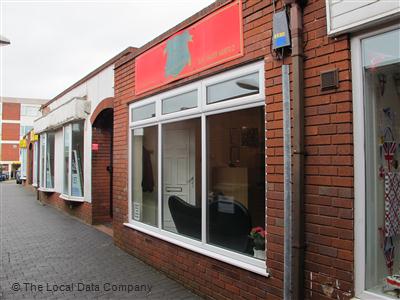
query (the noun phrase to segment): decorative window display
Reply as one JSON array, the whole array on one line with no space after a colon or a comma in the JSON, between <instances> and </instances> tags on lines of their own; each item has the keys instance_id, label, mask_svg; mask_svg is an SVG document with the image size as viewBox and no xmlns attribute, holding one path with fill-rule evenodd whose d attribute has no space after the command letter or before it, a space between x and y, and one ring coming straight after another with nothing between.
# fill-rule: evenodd
<instances>
[{"instance_id":1,"label":"decorative window display","mask_svg":"<svg viewBox=\"0 0 400 300\"><path fill-rule=\"evenodd\" d=\"M208 251L231 259L235 262L247 263L260 268L260 272L265 272L265 165L264 90L262 78L264 73L263 64L257 63L234 70L143 100L155 104L156 109L153 116L146 121L141 118L134 118L147 106L139 101L131 105L130 156L131 165L130 178L130 190L131 200L130 221L136 227L162 236L203 253Z\"/></svg>"},{"instance_id":2,"label":"decorative window display","mask_svg":"<svg viewBox=\"0 0 400 300\"><path fill-rule=\"evenodd\" d=\"M64 196L76 197L80 198L84 196L84 179L83 172L84 168L83 164L84 146L84 121L69 124L64 127L64 168L63 191Z\"/></svg>"},{"instance_id":3,"label":"decorative window display","mask_svg":"<svg viewBox=\"0 0 400 300\"><path fill-rule=\"evenodd\" d=\"M396 30L362 40L364 72L365 140L366 148L366 228L365 287L368 291L394 298L398 297L400 293L400 183L400 153L399 149L400 135L400 31Z\"/></svg>"}]
</instances>

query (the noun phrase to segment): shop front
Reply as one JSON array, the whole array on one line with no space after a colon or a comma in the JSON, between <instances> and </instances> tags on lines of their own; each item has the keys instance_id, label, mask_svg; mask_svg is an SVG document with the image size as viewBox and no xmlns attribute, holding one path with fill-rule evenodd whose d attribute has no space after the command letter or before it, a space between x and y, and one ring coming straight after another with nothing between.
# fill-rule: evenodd
<instances>
[{"instance_id":1,"label":"shop front","mask_svg":"<svg viewBox=\"0 0 400 300\"><path fill-rule=\"evenodd\" d=\"M353 37L352 44L354 52L352 57L353 63L353 80L361 84L354 87L355 137L355 147L360 150L355 162L356 180L355 198L356 224L355 230L356 242L356 292L361 298L374 296L378 299L398 299L400 286L400 171L399 167L400 155L400 119L400 28L396 26L386 26L380 30L367 32Z\"/></svg>"},{"instance_id":2,"label":"shop front","mask_svg":"<svg viewBox=\"0 0 400 300\"><path fill-rule=\"evenodd\" d=\"M130 105L130 177L129 222L127 226L143 231L158 238L182 245L196 252L218 258L233 264L243 266L259 274L267 275L265 264L265 244L261 249L256 249L249 236L252 228L265 226L265 147L264 108L265 104L264 87L264 62L260 61L213 76L134 103ZM262 252L258 257L258 250Z\"/></svg>"},{"instance_id":3,"label":"shop front","mask_svg":"<svg viewBox=\"0 0 400 300\"><path fill-rule=\"evenodd\" d=\"M120 59L115 66L113 166L114 241L119 247L152 265L201 295L218 299L246 298L281 299L286 292L293 298L349 298L353 296L353 170L351 94L349 38L345 36L328 40L326 33L325 7L318 1L311 1L302 8L299 1L272 2L232 1L218 1L142 47L135 53ZM293 122L291 128L305 149L293 147L293 163L300 192L296 196L301 207L291 220L284 217L284 151L282 98L286 94L291 98ZM273 38L289 41L287 30L273 34L273 12L279 12L284 21L289 10L293 15L287 15L298 48L273 50ZM293 264L287 262L284 250L284 230L292 221L301 237L292 244ZM327 84L322 75L336 76L336 82ZM286 291L283 285L290 276L292 281ZM307 39L303 46L302 37Z\"/></svg>"}]
</instances>

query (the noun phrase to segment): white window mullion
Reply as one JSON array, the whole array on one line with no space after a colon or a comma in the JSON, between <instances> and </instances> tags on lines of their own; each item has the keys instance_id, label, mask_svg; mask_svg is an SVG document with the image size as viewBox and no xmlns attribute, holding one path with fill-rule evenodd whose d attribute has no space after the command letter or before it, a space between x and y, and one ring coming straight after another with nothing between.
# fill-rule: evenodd
<instances>
[{"instance_id":1,"label":"white window mullion","mask_svg":"<svg viewBox=\"0 0 400 300\"><path fill-rule=\"evenodd\" d=\"M47 188L47 133L45 133L44 138L44 157L43 161L44 161L43 167L44 177L43 175L44 180L43 187L46 188Z\"/></svg>"},{"instance_id":2,"label":"white window mullion","mask_svg":"<svg viewBox=\"0 0 400 300\"><path fill-rule=\"evenodd\" d=\"M162 125L158 123L158 146L157 144L158 152L158 228L162 230L162 214L163 210L162 201L163 197L162 193L163 189L162 174Z\"/></svg>"},{"instance_id":3,"label":"white window mullion","mask_svg":"<svg viewBox=\"0 0 400 300\"><path fill-rule=\"evenodd\" d=\"M133 205L133 195L132 197L133 189L132 181L133 177L132 173L133 171L133 167L132 150L133 152L132 145L133 138L132 135L133 129L129 127L128 130L128 150L129 148L128 157L128 219L130 223L133 219L132 213Z\"/></svg>"},{"instance_id":4,"label":"white window mullion","mask_svg":"<svg viewBox=\"0 0 400 300\"><path fill-rule=\"evenodd\" d=\"M72 179L72 125L70 124L68 125L70 134L69 137L69 146L70 144L69 151L69 165L68 182L68 195L71 196L72 192L72 187L71 183Z\"/></svg>"},{"instance_id":5,"label":"white window mullion","mask_svg":"<svg viewBox=\"0 0 400 300\"><path fill-rule=\"evenodd\" d=\"M207 229L206 219L207 207L207 178L206 174L207 170L207 161L206 157L207 153L206 144L206 116L203 114L201 117L201 162L202 160L201 169L201 189L202 195L201 200L202 198L201 205L201 239L203 244L206 244L207 240L207 235L206 237Z\"/></svg>"}]
</instances>

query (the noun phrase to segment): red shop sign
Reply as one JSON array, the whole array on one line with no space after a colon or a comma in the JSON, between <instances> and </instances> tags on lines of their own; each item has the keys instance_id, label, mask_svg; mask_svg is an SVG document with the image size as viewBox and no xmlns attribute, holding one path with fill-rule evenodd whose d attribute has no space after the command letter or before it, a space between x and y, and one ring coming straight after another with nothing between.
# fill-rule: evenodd
<instances>
[{"instance_id":1,"label":"red shop sign","mask_svg":"<svg viewBox=\"0 0 400 300\"><path fill-rule=\"evenodd\" d=\"M241 1L234 1L234 2L221 8L190 26L182 30L150 49L138 56L135 63L135 91L136 95L161 86L175 80L186 77L212 67L234 59L243 56L243 45L242 12Z\"/></svg>"}]
</instances>

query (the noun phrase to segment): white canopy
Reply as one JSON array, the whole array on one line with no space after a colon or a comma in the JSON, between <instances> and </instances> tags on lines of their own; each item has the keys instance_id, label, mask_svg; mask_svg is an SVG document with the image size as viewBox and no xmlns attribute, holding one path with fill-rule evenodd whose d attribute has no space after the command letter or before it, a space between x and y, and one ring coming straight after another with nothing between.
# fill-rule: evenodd
<instances>
[{"instance_id":1,"label":"white canopy","mask_svg":"<svg viewBox=\"0 0 400 300\"><path fill-rule=\"evenodd\" d=\"M54 130L61 127L65 124L76 120L80 120L85 119L90 113L90 102L83 98L74 98L69 101L51 111L47 114L35 120L34 125L34 129L35 133L39 133L47 131Z\"/></svg>"}]
</instances>

